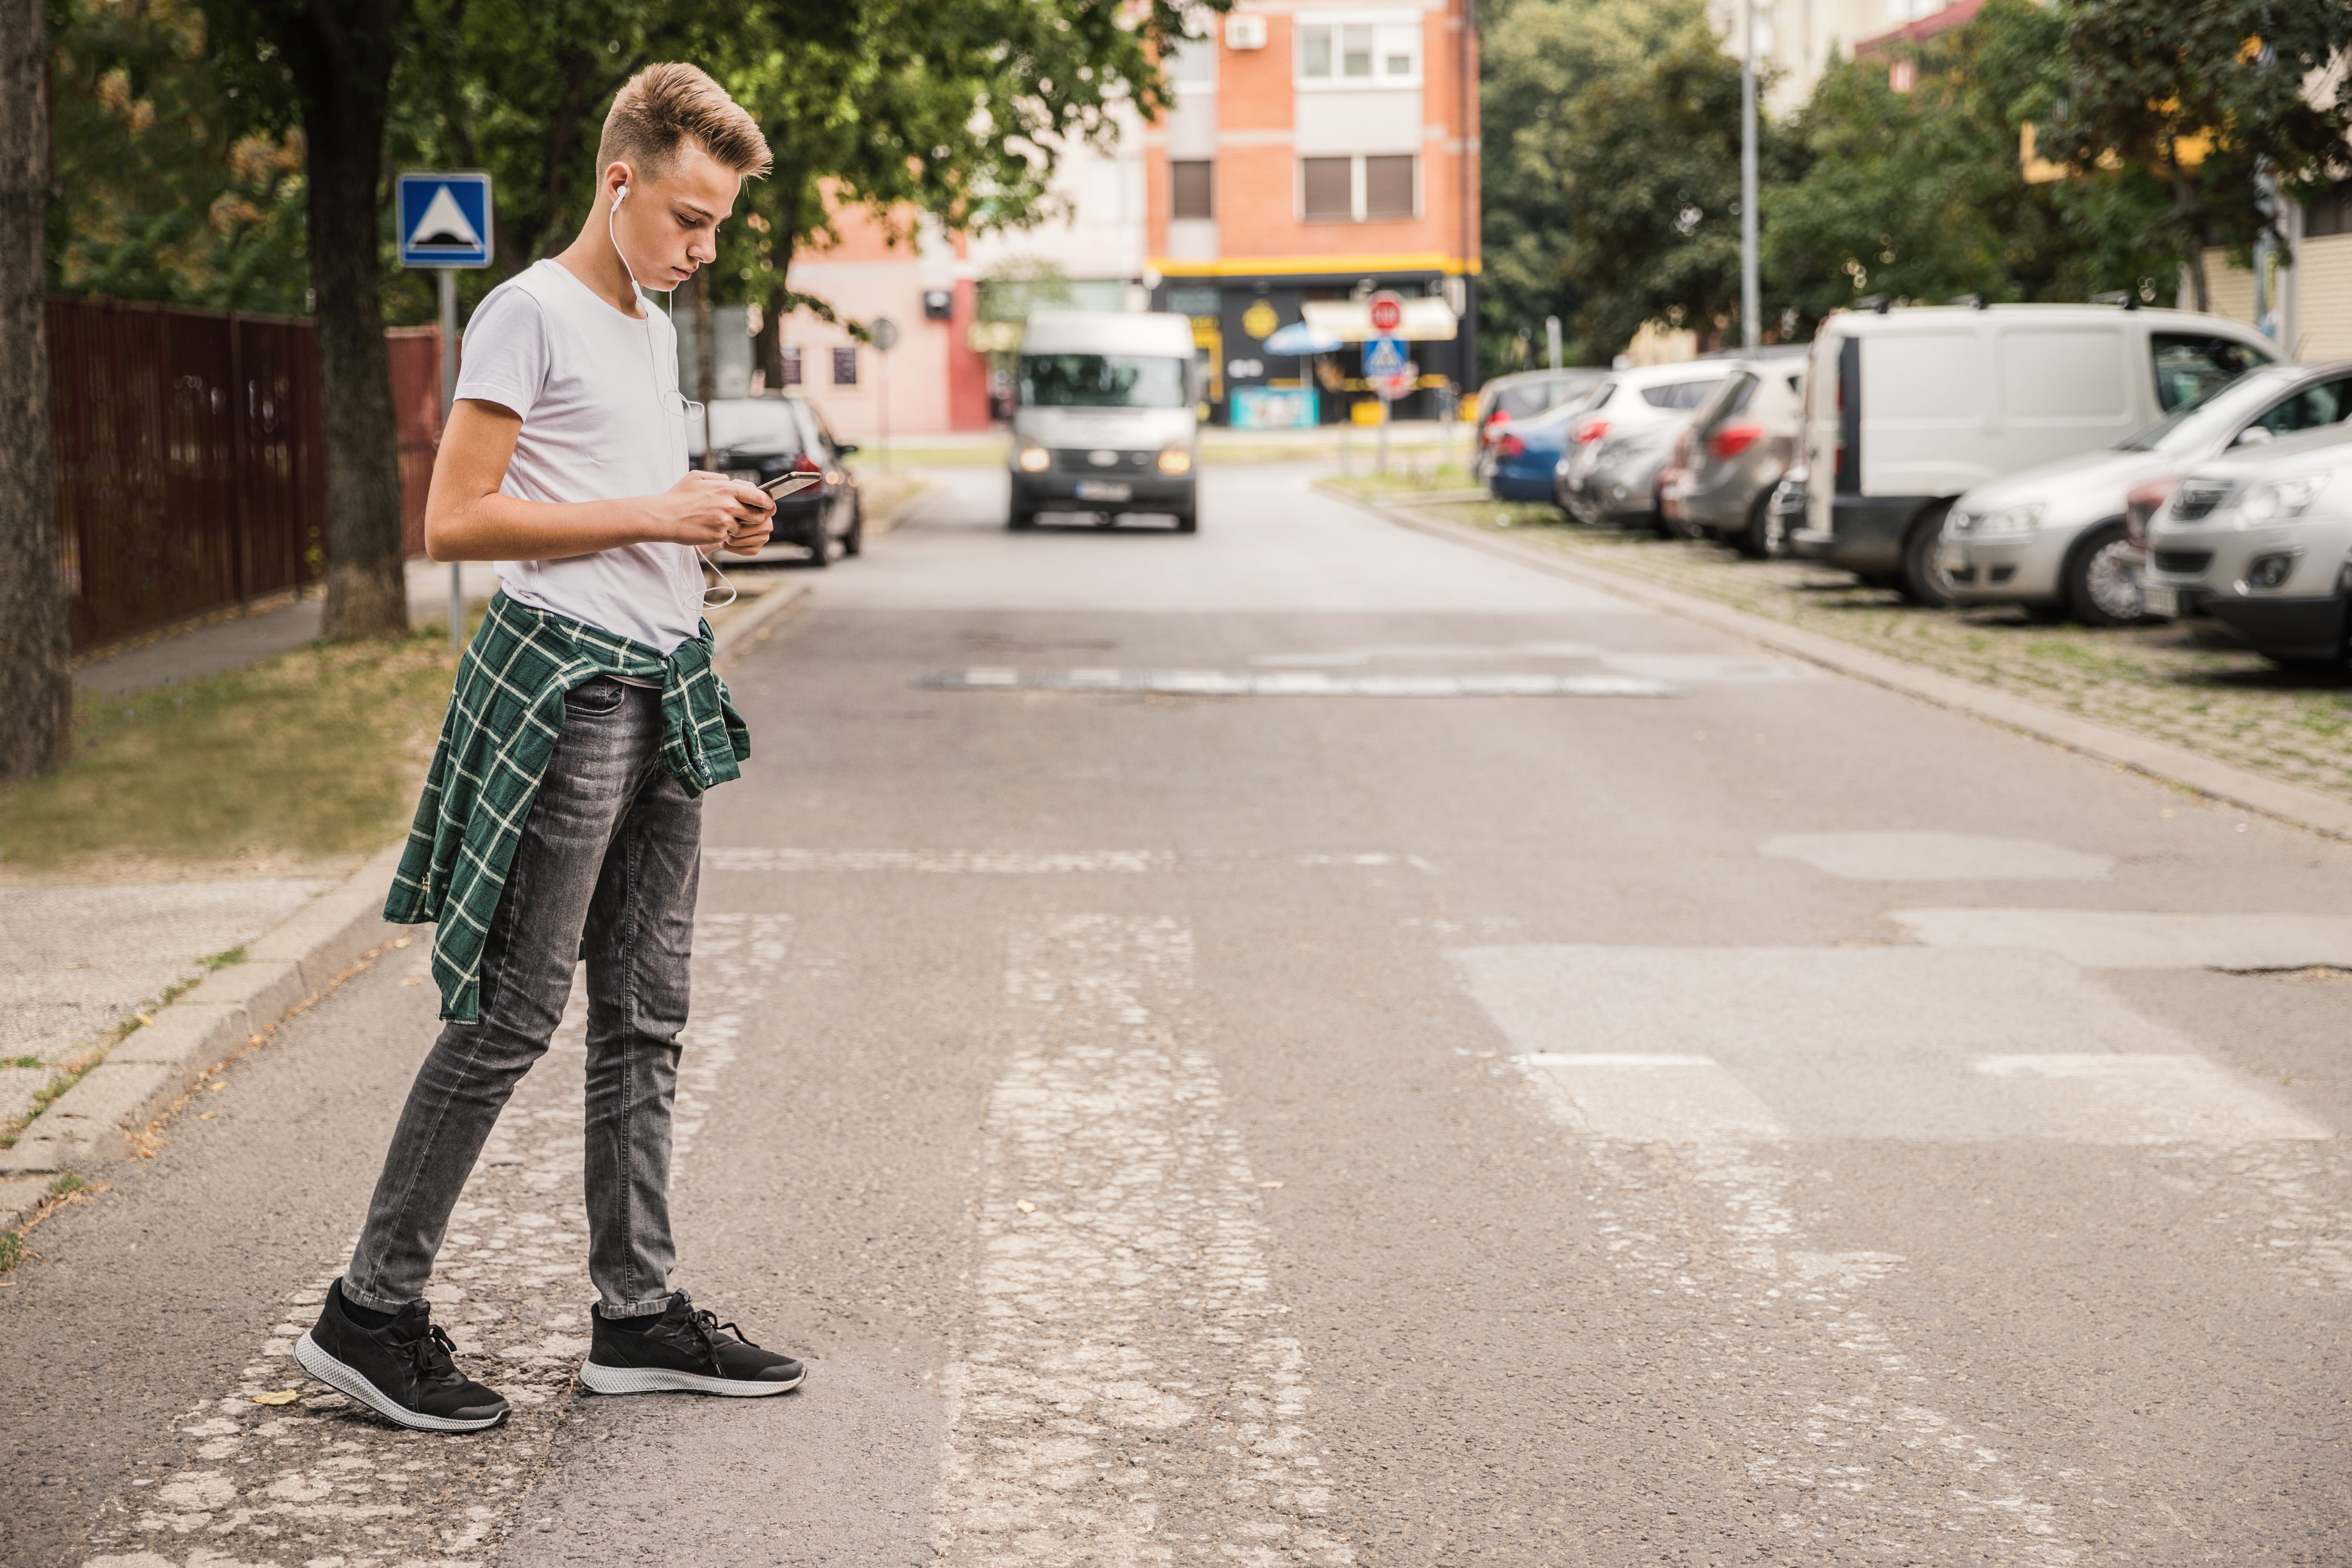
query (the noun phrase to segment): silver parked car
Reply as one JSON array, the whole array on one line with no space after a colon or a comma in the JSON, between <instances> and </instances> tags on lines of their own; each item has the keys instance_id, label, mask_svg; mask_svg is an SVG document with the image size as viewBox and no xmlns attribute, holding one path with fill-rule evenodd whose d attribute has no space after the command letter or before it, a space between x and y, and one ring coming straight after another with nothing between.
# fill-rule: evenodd
<instances>
[{"instance_id":1,"label":"silver parked car","mask_svg":"<svg viewBox=\"0 0 2352 1568\"><path fill-rule=\"evenodd\" d=\"M1564 510L1585 523L1616 522L1660 524L1658 485L1675 439L1699 405L1725 379L1730 367L1723 362L1694 362L1613 371L1594 391L1570 426L1568 447L1556 474L1556 499Z\"/></svg>"},{"instance_id":2,"label":"silver parked car","mask_svg":"<svg viewBox=\"0 0 2352 1568\"><path fill-rule=\"evenodd\" d=\"M2007 603L2066 611L2093 626L2126 624L2144 618L2137 550L2126 536L2126 495L2136 486L2169 479L2228 449L2261 446L2303 430L2338 424L2352 415L2352 361L2318 367L2269 364L2252 369L2166 416L2113 449L2078 454L1980 486L1958 498L1946 521L1944 560L1955 601L1963 604Z\"/></svg>"},{"instance_id":3,"label":"silver parked car","mask_svg":"<svg viewBox=\"0 0 2352 1568\"><path fill-rule=\"evenodd\" d=\"M1801 426L1806 350L1801 347L1731 361L1729 375L1705 399L1675 442L1662 492L1662 509L1668 522L1695 536L1708 535L1755 559L1780 552L1769 500L1791 465Z\"/></svg>"},{"instance_id":4,"label":"silver parked car","mask_svg":"<svg viewBox=\"0 0 2352 1568\"><path fill-rule=\"evenodd\" d=\"M2148 607L2158 614L2203 614L2222 621L2263 656L2282 664L2341 664L2352 629L2352 426L2339 425L2253 448L2240 447L2190 470L2148 521L2146 593Z\"/></svg>"}]
</instances>

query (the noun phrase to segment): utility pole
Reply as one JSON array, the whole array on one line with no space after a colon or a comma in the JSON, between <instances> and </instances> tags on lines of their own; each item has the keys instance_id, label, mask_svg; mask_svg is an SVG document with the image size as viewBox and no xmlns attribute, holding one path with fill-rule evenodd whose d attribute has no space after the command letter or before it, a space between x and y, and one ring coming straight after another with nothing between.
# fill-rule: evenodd
<instances>
[{"instance_id":1,"label":"utility pole","mask_svg":"<svg viewBox=\"0 0 2352 1568\"><path fill-rule=\"evenodd\" d=\"M1749 350L1760 346L1760 285L1759 270L1759 179L1755 44L1755 0L1743 0L1742 125L1741 168L1741 273L1743 342Z\"/></svg>"},{"instance_id":2,"label":"utility pole","mask_svg":"<svg viewBox=\"0 0 2352 1568\"><path fill-rule=\"evenodd\" d=\"M441 358L441 428L445 438L453 409L458 362L457 268L446 267L437 268ZM462 562L452 562L449 568L448 600L448 636L452 653L462 656L467 642Z\"/></svg>"}]
</instances>

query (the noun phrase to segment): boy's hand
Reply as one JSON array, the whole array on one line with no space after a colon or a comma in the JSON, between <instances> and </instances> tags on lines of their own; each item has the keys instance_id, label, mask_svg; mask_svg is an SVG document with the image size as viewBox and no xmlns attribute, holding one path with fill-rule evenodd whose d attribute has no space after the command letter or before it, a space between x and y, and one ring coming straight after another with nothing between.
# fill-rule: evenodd
<instances>
[{"instance_id":1,"label":"boy's hand","mask_svg":"<svg viewBox=\"0 0 2352 1568\"><path fill-rule=\"evenodd\" d=\"M763 545L772 524L774 502L756 487L737 482L715 472L690 471L667 491L650 500L649 506L664 538L707 552L723 547L738 553L752 553Z\"/></svg>"}]
</instances>

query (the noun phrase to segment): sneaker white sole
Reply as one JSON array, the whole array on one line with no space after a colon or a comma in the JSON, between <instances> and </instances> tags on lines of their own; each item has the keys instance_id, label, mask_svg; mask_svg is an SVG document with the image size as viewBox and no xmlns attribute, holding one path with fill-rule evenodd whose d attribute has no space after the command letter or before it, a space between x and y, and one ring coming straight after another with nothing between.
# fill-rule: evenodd
<instances>
[{"instance_id":1,"label":"sneaker white sole","mask_svg":"<svg viewBox=\"0 0 2352 1568\"><path fill-rule=\"evenodd\" d=\"M735 1397L761 1397L790 1392L805 1380L805 1370L789 1382L762 1382L724 1378L666 1369L608 1366L590 1361L583 1364L580 1380L591 1391L610 1395L656 1392L691 1392Z\"/></svg>"},{"instance_id":2,"label":"sneaker white sole","mask_svg":"<svg viewBox=\"0 0 2352 1568\"><path fill-rule=\"evenodd\" d=\"M504 1420L505 1411L487 1418L455 1418L436 1416L405 1408L383 1394L362 1373L324 1352L307 1331L299 1340L295 1351L296 1360L310 1375L363 1403L394 1422L412 1429L448 1433L479 1431Z\"/></svg>"}]
</instances>

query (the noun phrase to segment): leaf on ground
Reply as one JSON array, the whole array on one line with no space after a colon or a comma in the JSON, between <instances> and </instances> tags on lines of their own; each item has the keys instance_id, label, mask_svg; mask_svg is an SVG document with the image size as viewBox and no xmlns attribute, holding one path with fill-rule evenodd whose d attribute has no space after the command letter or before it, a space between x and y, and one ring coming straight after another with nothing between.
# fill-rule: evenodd
<instances>
[{"instance_id":1,"label":"leaf on ground","mask_svg":"<svg viewBox=\"0 0 2352 1568\"><path fill-rule=\"evenodd\" d=\"M1030 1214L1036 1212L1036 1205L1027 1200L1019 1200L1014 1205L1019 1212L1024 1214Z\"/></svg>"},{"instance_id":2,"label":"leaf on ground","mask_svg":"<svg viewBox=\"0 0 2352 1568\"><path fill-rule=\"evenodd\" d=\"M1279 1189L1285 1186L1285 1182L1281 1180L1270 1180L1268 1181L1261 1181L1255 1184L1258 1188L1265 1189Z\"/></svg>"},{"instance_id":3,"label":"leaf on ground","mask_svg":"<svg viewBox=\"0 0 2352 1568\"><path fill-rule=\"evenodd\" d=\"M299 1390L289 1388L253 1394L249 1396L252 1403L270 1406L281 1406L294 1403L299 1397Z\"/></svg>"}]
</instances>

